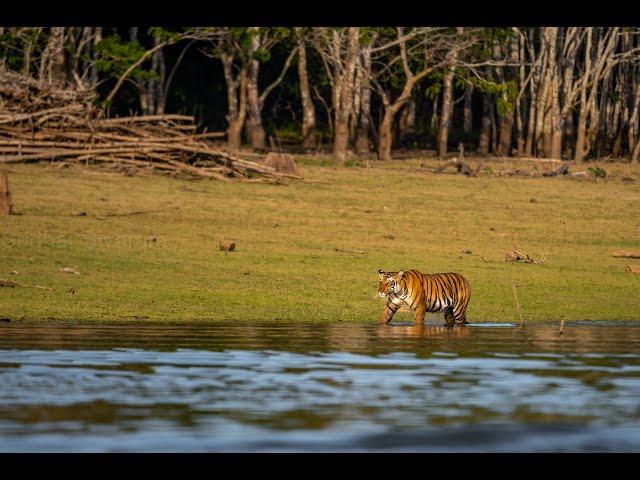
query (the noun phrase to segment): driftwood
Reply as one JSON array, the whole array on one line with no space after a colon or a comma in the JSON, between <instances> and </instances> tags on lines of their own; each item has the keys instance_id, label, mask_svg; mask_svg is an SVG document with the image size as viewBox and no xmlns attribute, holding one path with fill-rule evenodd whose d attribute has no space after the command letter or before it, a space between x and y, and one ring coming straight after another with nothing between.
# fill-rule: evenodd
<instances>
[{"instance_id":1,"label":"driftwood","mask_svg":"<svg viewBox=\"0 0 640 480\"><path fill-rule=\"evenodd\" d=\"M614 251L612 254L613 257L622 258L631 258L636 259L640 258L640 251L634 251L621 250L617 251Z\"/></svg>"},{"instance_id":2,"label":"driftwood","mask_svg":"<svg viewBox=\"0 0 640 480\"><path fill-rule=\"evenodd\" d=\"M65 165L73 164L100 165L129 173L149 171L173 175L185 175L226 180L232 179L273 182L302 178L297 172L280 171L275 167L242 158L238 155L229 153L209 140L226 136L221 132L196 133L196 125L193 117L173 114L112 118L103 118L102 112L95 108L88 93L69 89L57 89L6 69L0 65L0 164L22 163L47 161Z\"/></svg>"},{"instance_id":3,"label":"driftwood","mask_svg":"<svg viewBox=\"0 0 640 480\"><path fill-rule=\"evenodd\" d=\"M514 247L513 247L511 251L507 252L505 258L505 262L516 262L521 261L525 263L544 264L546 257L541 260L535 260L527 254L521 252Z\"/></svg>"},{"instance_id":4,"label":"driftwood","mask_svg":"<svg viewBox=\"0 0 640 480\"><path fill-rule=\"evenodd\" d=\"M560 175L566 175L569 173L569 169L567 165L561 165L556 168L549 171L540 172L524 169L519 168L513 169L507 169L497 172L497 175L504 176L512 176L535 177L539 176L548 177L554 177Z\"/></svg>"},{"instance_id":5,"label":"driftwood","mask_svg":"<svg viewBox=\"0 0 640 480\"><path fill-rule=\"evenodd\" d=\"M468 176L475 176L479 171L481 167L481 163L473 170L468 163L462 160L458 160L456 157L443 163L434 169L432 173L442 173L448 169L453 168L456 173L461 173Z\"/></svg>"}]
</instances>

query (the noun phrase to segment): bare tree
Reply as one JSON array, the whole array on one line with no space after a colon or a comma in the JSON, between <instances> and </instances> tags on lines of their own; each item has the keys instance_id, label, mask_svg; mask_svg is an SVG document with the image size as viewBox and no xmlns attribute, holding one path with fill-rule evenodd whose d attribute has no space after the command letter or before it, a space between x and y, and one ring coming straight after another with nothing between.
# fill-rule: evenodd
<instances>
[{"instance_id":1,"label":"bare tree","mask_svg":"<svg viewBox=\"0 0 640 480\"><path fill-rule=\"evenodd\" d=\"M302 108L302 143L304 148L314 148L316 144L315 131L316 126L315 109L311 96L308 77L307 62L306 43L305 36L301 28L296 28L298 55L298 69L300 92Z\"/></svg>"},{"instance_id":2,"label":"bare tree","mask_svg":"<svg viewBox=\"0 0 640 480\"><path fill-rule=\"evenodd\" d=\"M312 30L312 44L320 56L331 85L334 117L334 141L333 152L336 163L343 164L347 154L349 138L349 121L353 107L354 87L356 68L360 51L360 27L334 28L319 27Z\"/></svg>"},{"instance_id":3,"label":"bare tree","mask_svg":"<svg viewBox=\"0 0 640 480\"><path fill-rule=\"evenodd\" d=\"M61 87L66 86L68 80L67 75L65 53L65 27L51 27L49 36L46 47L42 55L40 66L39 78L41 82L45 81L53 85Z\"/></svg>"},{"instance_id":4,"label":"bare tree","mask_svg":"<svg viewBox=\"0 0 640 480\"><path fill-rule=\"evenodd\" d=\"M294 56L298 52L298 48L292 48L278 77L260 93L259 84L260 61L258 57L267 54L275 45L286 37L285 29L277 28L250 27L248 30L251 38L248 55L250 59L247 83L247 102L248 106L247 135L253 148L258 149L265 149L265 133L262 122L262 110L267 97L282 81Z\"/></svg>"},{"instance_id":5,"label":"bare tree","mask_svg":"<svg viewBox=\"0 0 640 480\"><path fill-rule=\"evenodd\" d=\"M435 70L445 69L452 80L451 71L462 66L473 69L482 64L471 62L463 53L477 41L477 29L440 27L415 27L407 29L401 27L381 29L372 49L374 70L372 81L381 100L383 115L379 127L378 155L380 159L391 159L392 127L395 116L410 99L413 90L420 81ZM451 114L451 96L443 104L441 110L439 144L447 136L449 119ZM441 125L444 118L446 126ZM399 84L398 89L393 86Z\"/></svg>"},{"instance_id":6,"label":"bare tree","mask_svg":"<svg viewBox=\"0 0 640 480\"><path fill-rule=\"evenodd\" d=\"M449 131L451 125L453 86L453 81L459 52L454 43L445 56L445 72L443 78L443 92L442 99L441 116L439 124L438 139L438 154L441 160L446 157ZM456 32L461 35L464 31L463 27L457 27Z\"/></svg>"}]
</instances>

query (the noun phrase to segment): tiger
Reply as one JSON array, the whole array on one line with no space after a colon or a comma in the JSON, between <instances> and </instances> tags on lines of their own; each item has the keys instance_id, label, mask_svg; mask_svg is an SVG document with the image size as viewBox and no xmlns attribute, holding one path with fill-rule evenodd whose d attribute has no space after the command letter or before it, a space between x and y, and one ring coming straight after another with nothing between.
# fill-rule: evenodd
<instances>
[{"instance_id":1,"label":"tiger","mask_svg":"<svg viewBox=\"0 0 640 480\"><path fill-rule=\"evenodd\" d=\"M455 273L424 274L417 270L413 269L408 271L386 272L379 270L379 282L378 295L382 298L388 298L380 320L379 324L389 324L396 312L402 307L407 307L415 312L415 323L422 325L424 321L425 312L444 312L447 327L451 327L455 324L462 325L467 324L466 311L470 300L471 290L469 282L462 275Z\"/></svg>"}]
</instances>

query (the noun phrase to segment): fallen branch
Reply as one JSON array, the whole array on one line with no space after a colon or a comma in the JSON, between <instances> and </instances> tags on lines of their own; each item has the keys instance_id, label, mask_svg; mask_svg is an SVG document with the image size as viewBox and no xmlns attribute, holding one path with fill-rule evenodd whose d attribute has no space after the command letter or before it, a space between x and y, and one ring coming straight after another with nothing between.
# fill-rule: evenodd
<instances>
[{"instance_id":1,"label":"fallen branch","mask_svg":"<svg viewBox=\"0 0 640 480\"><path fill-rule=\"evenodd\" d=\"M337 252L348 253L359 254L363 254L367 253L365 251L353 250L348 250L339 248L335 248L333 249Z\"/></svg>"},{"instance_id":2,"label":"fallen branch","mask_svg":"<svg viewBox=\"0 0 640 480\"><path fill-rule=\"evenodd\" d=\"M527 254L523 253L519 251L514 247L511 251L507 252L505 258L505 262L513 262L522 261L525 263L543 264L546 260L546 256L541 260L535 260Z\"/></svg>"},{"instance_id":3,"label":"fallen branch","mask_svg":"<svg viewBox=\"0 0 640 480\"><path fill-rule=\"evenodd\" d=\"M102 165L110 169L118 169L128 174L157 171L164 174L183 175L227 181L234 179L278 183L290 179L302 179L292 166L282 171L280 165L274 167L227 152L210 140L226 136L223 132L196 133L194 117L175 114L147 115L131 117L101 118L101 112L96 110L88 93L71 89L58 89L7 69L0 65L0 164L22 163L47 161L64 165L81 162L87 165Z\"/></svg>"},{"instance_id":4,"label":"fallen branch","mask_svg":"<svg viewBox=\"0 0 640 480\"><path fill-rule=\"evenodd\" d=\"M32 285L24 284L18 282L2 279L0 279L0 287L10 287L12 288L17 286L22 287L30 288L43 289L49 291L54 291L54 289L50 287L45 287L36 285Z\"/></svg>"},{"instance_id":5,"label":"fallen branch","mask_svg":"<svg viewBox=\"0 0 640 480\"><path fill-rule=\"evenodd\" d=\"M613 257L620 258L626 258L639 259L640 257L640 251L634 251L621 250L617 251L614 251L612 254Z\"/></svg>"}]
</instances>

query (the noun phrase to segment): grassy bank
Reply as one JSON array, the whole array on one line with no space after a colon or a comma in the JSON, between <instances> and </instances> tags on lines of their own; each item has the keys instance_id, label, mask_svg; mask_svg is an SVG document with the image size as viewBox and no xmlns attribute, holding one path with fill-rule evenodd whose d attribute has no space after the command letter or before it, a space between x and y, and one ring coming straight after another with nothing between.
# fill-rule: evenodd
<instances>
[{"instance_id":1,"label":"grassy bank","mask_svg":"<svg viewBox=\"0 0 640 480\"><path fill-rule=\"evenodd\" d=\"M376 271L416 268L429 272L456 271L468 277L473 289L469 321L501 321L518 319L512 288L516 283L525 320L640 319L640 278L623 270L630 261L611 257L613 249L640 248L640 182L622 182L619 177L603 182L562 178L469 178L459 175L418 173L415 161L396 161L369 168L336 168L306 164L301 168L306 180L285 186L171 179L157 176L129 177L74 168L62 169L38 165L11 166L9 176L16 211L22 215L0 217L0 278L31 285L50 286L54 291L26 287L0 288L0 317L30 320L62 319L67 320L226 320L377 321L383 305L376 297ZM503 258L512 245L536 258L547 258L543 265L505 263ZM237 241L237 252L219 252L218 240ZM74 267L81 275L59 273L61 267ZM85 211L87 216L72 216L73 211Z\"/></svg>"}]
</instances>

